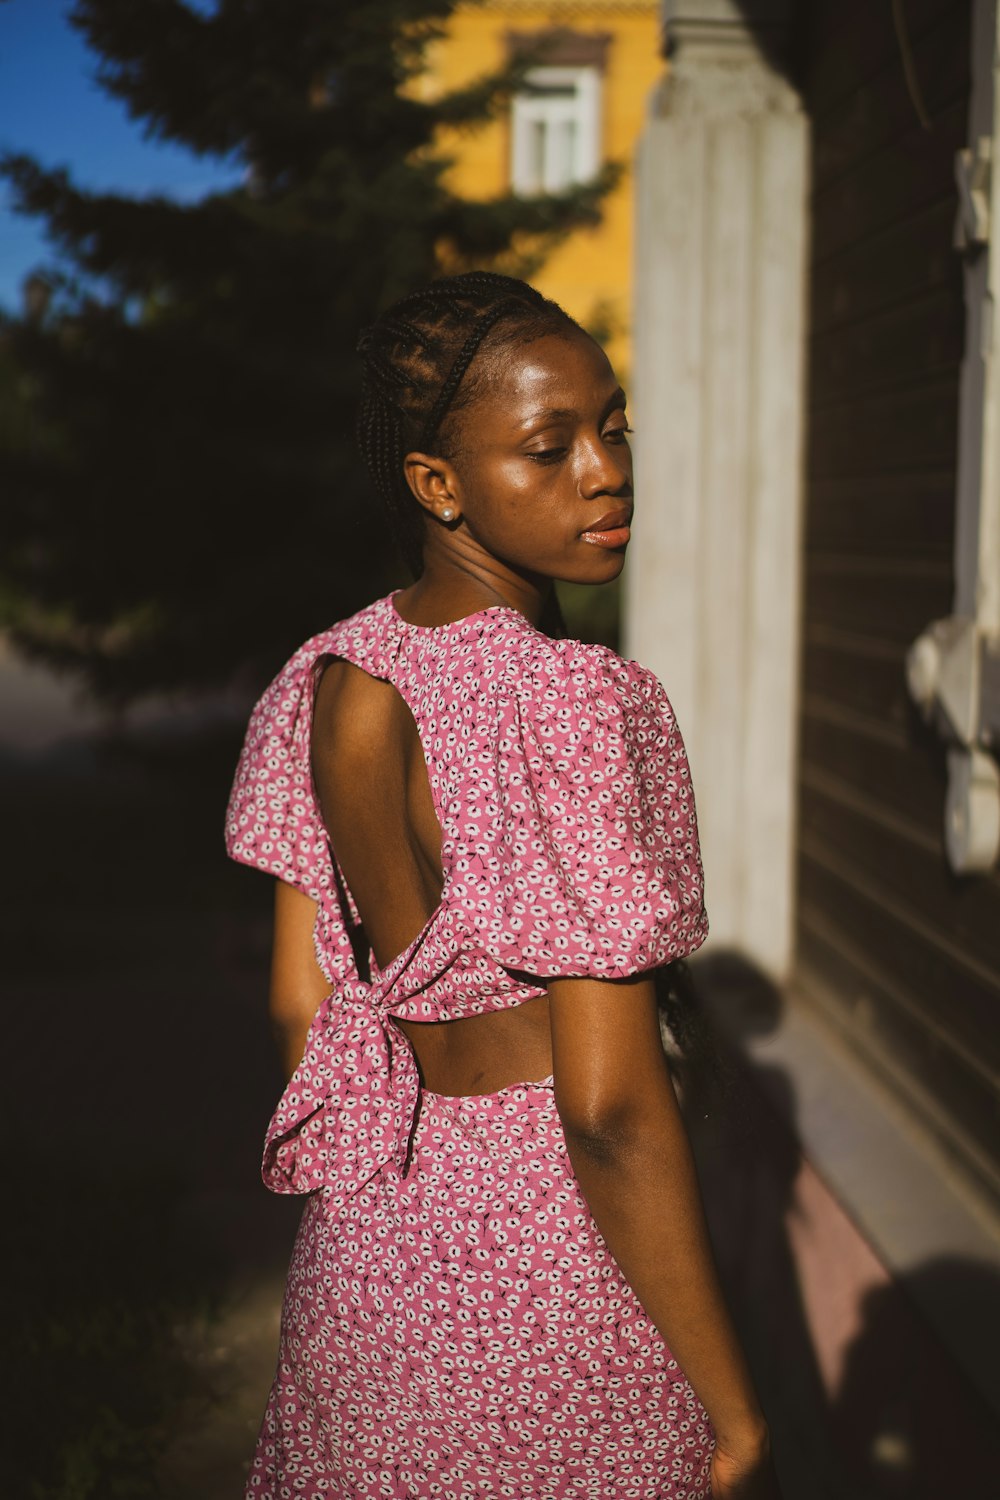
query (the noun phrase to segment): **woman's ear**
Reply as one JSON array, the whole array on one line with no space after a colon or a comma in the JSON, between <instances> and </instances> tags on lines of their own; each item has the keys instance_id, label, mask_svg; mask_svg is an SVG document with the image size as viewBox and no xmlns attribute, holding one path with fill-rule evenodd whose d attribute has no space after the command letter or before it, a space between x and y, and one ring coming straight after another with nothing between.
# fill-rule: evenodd
<instances>
[{"instance_id":1,"label":"woman's ear","mask_svg":"<svg viewBox=\"0 0 1000 1500\"><path fill-rule=\"evenodd\" d=\"M450 464L444 459L418 452L410 452L404 458L404 474L411 491L418 502L425 510L437 517L446 521L457 519L460 509L456 494L457 487L456 476Z\"/></svg>"}]
</instances>

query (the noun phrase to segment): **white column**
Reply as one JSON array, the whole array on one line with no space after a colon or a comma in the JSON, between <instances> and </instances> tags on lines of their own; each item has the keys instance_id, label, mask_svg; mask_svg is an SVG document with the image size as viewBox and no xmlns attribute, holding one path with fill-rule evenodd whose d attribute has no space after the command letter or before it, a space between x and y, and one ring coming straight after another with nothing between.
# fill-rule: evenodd
<instances>
[{"instance_id":1,"label":"white column","mask_svg":"<svg viewBox=\"0 0 1000 1500\"><path fill-rule=\"evenodd\" d=\"M713 944L737 948L780 980L791 966L797 680L808 126L798 96L766 58L781 37L785 0L738 5L731 0L672 0L665 8L672 55L641 142L637 178L638 227L634 314L637 486L636 529L625 577L625 650L658 672L674 705L690 752L699 811Z\"/></svg>"}]
</instances>

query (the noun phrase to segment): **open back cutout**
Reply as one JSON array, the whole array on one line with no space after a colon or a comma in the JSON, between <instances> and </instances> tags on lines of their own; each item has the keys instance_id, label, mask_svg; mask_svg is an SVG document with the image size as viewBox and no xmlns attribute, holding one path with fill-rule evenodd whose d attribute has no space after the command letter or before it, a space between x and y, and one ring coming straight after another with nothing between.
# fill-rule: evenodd
<instances>
[{"instance_id":1,"label":"open back cutout","mask_svg":"<svg viewBox=\"0 0 1000 1500\"><path fill-rule=\"evenodd\" d=\"M376 963L383 970L412 943L436 913L442 894L441 833L419 731L408 705L393 685L340 658L326 658L316 690L311 751L313 775L331 849Z\"/></svg>"},{"instance_id":2,"label":"open back cutout","mask_svg":"<svg viewBox=\"0 0 1000 1500\"><path fill-rule=\"evenodd\" d=\"M441 911L446 884L442 867L442 822L418 725L404 695L390 682L341 657L327 656L316 664L320 676L313 705L311 757L313 777L329 843L359 974L373 980L373 966L383 971L408 950ZM412 1048L423 1088L449 1096L478 1095L553 1073L547 997L541 995L481 1013L433 1021L393 1018Z\"/></svg>"}]
</instances>

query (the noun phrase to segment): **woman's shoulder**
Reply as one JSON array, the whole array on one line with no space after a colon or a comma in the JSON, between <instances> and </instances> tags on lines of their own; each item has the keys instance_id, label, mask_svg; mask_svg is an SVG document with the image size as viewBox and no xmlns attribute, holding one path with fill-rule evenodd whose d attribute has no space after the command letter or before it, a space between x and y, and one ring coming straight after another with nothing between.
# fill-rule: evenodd
<instances>
[{"instance_id":1,"label":"woman's shoulder","mask_svg":"<svg viewBox=\"0 0 1000 1500\"><path fill-rule=\"evenodd\" d=\"M276 697L299 691L312 683L315 668L327 658L335 656L343 657L378 673L386 653L387 628L392 616L391 595L376 600L310 636L285 659L263 692L260 702L273 702Z\"/></svg>"},{"instance_id":2,"label":"woman's shoulder","mask_svg":"<svg viewBox=\"0 0 1000 1500\"><path fill-rule=\"evenodd\" d=\"M640 663L620 654L609 646L572 637L553 638L525 623L527 628L514 632L510 657L514 668L509 677L515 694L526 709L532 705L540 710L592 704L596 701L624 706L661 697L663 690L654 673Z\"/></svg>"},{"instance_id":3,"label":"woman's shoulder","mask_svg":"<svg viewBox=\"0 0 1000 1500\"><path fill-rule=\"evenodd\" d=\"M511 620L501 630L509 658L509 692L500 705L495 759L476 762L489 810L488 831L473 817L472 835L461 848L474 890L468 911L487 952L505 966L548 977L622 977L664 965L698 946L706 933L693 792L682 740L663 688L650 670L604 646L571 638L555 639Z\"/></svg>"},{"instance_id":4,"label":"woman's shoulder","mask_svg":"<svg viewBox=\"0 0 1000 1500\"><path fill-rule=\"evenodd\" d=\"M387 624L393 613L391 602L392 596L388 595L371 602L350 615L334 622L305 640L290 656L281 671L293 672L328 655L343 654L345 650L370 648L384 641Z\"/></svg>"},{"instance_id":5,"label":"woman's shoulder","mask_svg":"<svg viewBox=\"0 0 1000 1500\"><path fill-rule=\"evenodd\" d=\"M484 711L498 690L502 698L514 698L523 714L569 708L581 711L597 703L624 710L662 698L663 690L652 671L605 645L571 637L550 637L512 606L491 606L445 625L427 627L411 624L399 615L391 592L307 639L288 659L264 696L273 702L311 681L313 670L325 657L340 656L373 673L414 689L423 681L438 699L448 684L476 694Z\"/></svg>"}]
</instances>

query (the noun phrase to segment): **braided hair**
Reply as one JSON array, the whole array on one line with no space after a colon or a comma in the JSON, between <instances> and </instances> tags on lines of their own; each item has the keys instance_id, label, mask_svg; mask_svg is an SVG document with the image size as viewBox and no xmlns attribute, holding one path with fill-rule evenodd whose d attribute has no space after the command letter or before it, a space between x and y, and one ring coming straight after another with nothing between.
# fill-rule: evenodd
<instances>
[{"instance_id":1,"label":"braided hair","mask_svg":"<svg viewBox=\"0 0 1000 1500\"><path fill-rule=\"evenodd\" d=\"M579 326L563 309L521 280L491 272L471 272L431 282L388 308L360 337L357 351L364 357L357 439L374 484L387 510L403 556L416 577L423 569L424 516L404 477L404 458L409 451L436 451L441 457L452 457L456 435L455 414L475 399L483 384L483 367L469 371L480 351L534 340L549 334L579 331Z\"/></svg>"}]
</instances>

